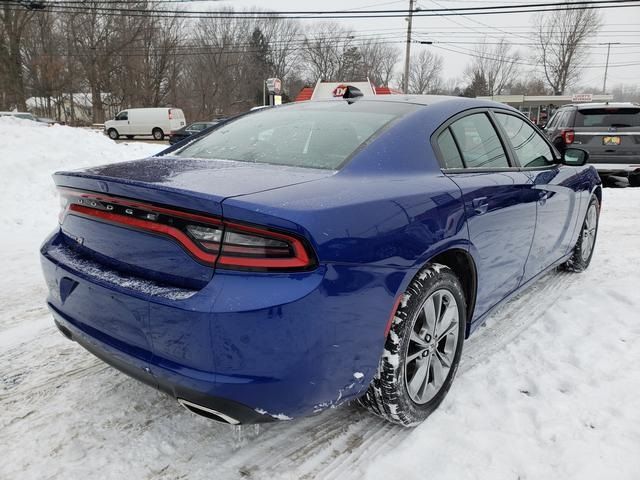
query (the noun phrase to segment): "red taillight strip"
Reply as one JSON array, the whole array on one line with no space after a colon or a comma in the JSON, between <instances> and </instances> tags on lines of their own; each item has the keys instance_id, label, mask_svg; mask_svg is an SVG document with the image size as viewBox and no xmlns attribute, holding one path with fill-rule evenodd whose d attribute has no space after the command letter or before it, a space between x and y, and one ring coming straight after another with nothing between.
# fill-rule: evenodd
<instances>
[{"instance_id":1,"label":"red taillight strip","mask_svg":"<svg viewBox=\"0 0 640 480\"><path fill-rule=\"evenodd\" d=\"M104 195L85 192L64 188L59 189L66 194L77 197L91 199L120 205L134 208L138 208L155 212L169 215L185 219L219 226L223 223L215 218L186 212L158 206L154 204L130 200Z\"/></svg>"},{"instance_id":2,"label":"red taillight strip","mask_svg":"<svg viewBox=\"0 0 640 480\"><path fill-rule=\"evenodd\" d=\"M84 216L97 218L111 222L125 225L144 230L150 231L170 237L176 240L198 259L209 264L214 264L218 255L216 255L204 252L196 243L179 229L162 224L103 211L75 204L71 204L68 209L73 212Z\"/></svg>"},{"instance_id":3,"label":"red taillight strip","mask_svg":"<svg viewBox=\"0 0 640 480\"><path fill-rule=\"evenodd\" d=\"M217 264L224 267L236 267L244 269L303 269L313 267L316 261L311 258L302 241L296 237L285 234L233 222L224 222L219 219L197 214L185 212L138 201L64 188L59 188L66 195L116 204L125 207L131 207L216 226L242 233L247 233L283 241L290 245L293 251L293 257L284 258L278 257L240 257L232 255L240 253L249 254L250 250L244 251L246 247L231 244L225 247L223 242L219 254L204 251L203 248L215 249L206 242L199 245L180 229L168 225L88 207L72 203L67 206L68 210L83 216L98 218L106 221L156 233L172 238L181 244L197 259L208 264Z\"/></svg>"}]
</instances>

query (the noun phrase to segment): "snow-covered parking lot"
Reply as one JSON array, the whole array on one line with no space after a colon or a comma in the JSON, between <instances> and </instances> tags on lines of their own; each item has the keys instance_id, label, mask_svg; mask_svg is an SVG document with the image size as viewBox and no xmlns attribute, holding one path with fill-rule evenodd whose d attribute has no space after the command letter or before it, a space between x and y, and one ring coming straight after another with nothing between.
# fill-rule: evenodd
<instances>
[{"instance_id":1,"label":"snow-covered parking lot","mask_svg":"<svg viewBox=\"0 0 640 480\"><path fill-rule=\"evenodd\" d=\"M0 294L0 479L240 478L259 479L339 478L406 479L640 479L640 189L606 189L604 195L599 237L592 265L584 274L552 273L538 281L534 287L505 305L466 343L459 375L442 407L424 424L411 430L393 426L350 404L310 418L258 427L234 427L217 424L184 411L176 402L109 367L58 333L45 306L45 289L39 269L38 246L56 224L58 205L50 174L56 170L129 159L155 153L162 146L139 143L115 144L99 133L58 126L47 128L12 119L0 119L1 170L0 179L0 248L2 264Z\"/></svg>"}]
</instances>

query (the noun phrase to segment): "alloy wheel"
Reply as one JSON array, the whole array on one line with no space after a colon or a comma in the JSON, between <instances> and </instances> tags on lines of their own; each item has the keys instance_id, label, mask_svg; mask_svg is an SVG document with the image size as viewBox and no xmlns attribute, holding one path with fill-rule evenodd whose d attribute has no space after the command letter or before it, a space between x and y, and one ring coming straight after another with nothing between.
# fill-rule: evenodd
<instances>
[{"instance_id":1,"label":"alloy wheel","mask_svg":"<svg viewBox=\"0 0 640 480\"><path fill-rule=\"evenodd\" d=\"M597 212L595 204L590 204L586 217L582 232L581 254L582 260L586 262L590 258L595 242L597 226Z\"/></svg>"},{"instance_id":2,"label":"alloy wheel","mask_svg":"<svg viewBox=\"0 0 640 480\"><path fill-rule=\"evenodd\" d=\"M435 397L445 382L453 363L456 352L458 341L460 319L458 305L452 293L445 289L441 289L434 292L425 300L414 321L405 357L405 384L411 400L417 404L425 404Z\"/></svg>"}]
</instances>

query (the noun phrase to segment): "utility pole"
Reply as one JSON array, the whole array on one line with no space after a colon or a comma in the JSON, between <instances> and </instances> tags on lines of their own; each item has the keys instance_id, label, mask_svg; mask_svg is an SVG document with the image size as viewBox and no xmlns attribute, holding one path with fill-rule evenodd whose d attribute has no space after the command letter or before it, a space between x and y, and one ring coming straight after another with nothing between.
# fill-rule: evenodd
<instances>
[{"instance_id":1,"label":"utility pole","mask_svg":"<svg viewBox=\"0 0 640 480\"><path fill-rule=\"evenodd\" d=\"M605 68L603 85L602 94L606 94L606 86L608 73L608 69L610 54L611 45L614 44L618 44L621 42L611 42L607 43L608 48L607 51L606 63Z\"/></svg>"},{"instance_id":2,"label":"utility pole","mask_svg":"<svg viewBox=\"0 0 640 480\"><path fill-rule=\"evenodd\" d=\"M410 0L409 5L408 25L407 30L406 50L405 63L403 83L403 93L408 94L409 77L410 58L412 27L412 22L414 6L414 0Z\"/></svg>"}]
</instances>

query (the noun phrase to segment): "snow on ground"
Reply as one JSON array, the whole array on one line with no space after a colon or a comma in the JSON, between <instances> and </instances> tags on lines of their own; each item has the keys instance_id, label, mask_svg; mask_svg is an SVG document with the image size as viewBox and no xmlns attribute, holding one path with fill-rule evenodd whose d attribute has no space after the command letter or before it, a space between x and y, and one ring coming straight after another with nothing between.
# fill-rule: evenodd
<instances>
[{"instance_id":1,"label":"snow on ground","mask_svg":"<svg viewBox=\"0 0 640 480\"><path fill-rule=\"evenodd\" d=\"M346 406L309 418L258 427L233 427L216 424L185 411L171 399L110 368L58 333L44 306L45 293L37 258L38 245L56 223L57 203L50 178L52 171L145 156L158 150L159 146L136 143L116 145L98 133L63 127L37 127L0 118L0 148L2 152L0 251L4 274L0 281L0 478L5 479L231 478L276 479L322 478L491 479L640 479L640 294L640 189L605 190L599 238L591 268L583 274L551 273L502 308L467 342L458 377L442 407L425 423L412 431L391 425L353 406Z\"/></svg>"}]
</instances>

